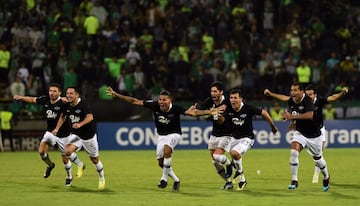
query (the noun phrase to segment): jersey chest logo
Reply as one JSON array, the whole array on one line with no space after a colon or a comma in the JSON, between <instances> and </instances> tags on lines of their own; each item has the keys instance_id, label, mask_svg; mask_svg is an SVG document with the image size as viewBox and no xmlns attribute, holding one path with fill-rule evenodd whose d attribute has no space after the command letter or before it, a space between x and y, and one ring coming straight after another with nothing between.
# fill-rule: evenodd
<instances>
[{"instance_id":1,"label":"jersey chest logo","mask_svg":"<svg viewBox=\"0 0 360 206\"><path fill-rule=\"evenodd\" d=\"M158 116L158 122L164 124L169 124L170 122L170 120L163 116Z\"/></svg>"},{"instance_id":2,"label":"jersey chest logo","mask_svg":"<svg viewBox=\"0 0 360 206\"><path fill-rule=\"evenodd\" d=\"M246 121L238 118L232 118L232 123L237 126L242 126L245 122Z\"/></svg>"},{"instance_id":3,"label":"jersey chest logo","mask_svg":"<svg viewBox=\"0 0 360 206\"><path fill-rule=\"evenodd\" d=\"M56 119L57 115L57 113L52 111L53 110L47 110L46 113L46 117L49 119Z\"/></svg>"}]
</instances>

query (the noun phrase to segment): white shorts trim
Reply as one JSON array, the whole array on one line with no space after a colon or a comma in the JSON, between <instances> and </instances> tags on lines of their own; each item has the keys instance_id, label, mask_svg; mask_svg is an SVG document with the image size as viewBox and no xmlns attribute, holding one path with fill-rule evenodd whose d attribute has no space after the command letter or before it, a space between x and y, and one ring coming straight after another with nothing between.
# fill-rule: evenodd
<instances>
[{"instance_id":1,"label":"white shorts trim","mask_svg":"<svg viewBox=\"0 0 360 206\"><path fill-rule=\"evenodd\" d=\"M311 154L313 156L320 157L322 154L322 140L323 142L322 135L318 136L320 137L312 138L307 138L297 131L295 131L293 137L292 141L291 139L291 143L293 142L297 142L302 145L302 147L307 149L310 155Z\"/></svg>"},{"instance_id":2,"label":"white shorts trim","mask_svg":"<svg viewBox=\"0 0 360 206\"><path fill-rule=\"evenodd\" d=\"M99 145L97 139L97 134L94 135L91 139L85 140L81 139L78 135L74 134L71 134L68 138L68 144L71 144L77 147L77 151L83 147L85 151L89 154L90 157L98 157L99 155Z\"/></svg>"},{"instance_id":3,"label":"white shorts trim","mask_svg":"<svg viewBox=\"0 0 360 206\"><path fill-rule=\"evenodd\" d=\"M232 138L231 136L223 136L219 137L211 135L208 144L208 149L211 150L215 150L217 148L221 148L228 152L230 151L230 149Z\"/></svg>"},{"instance_id":4,"label":"white shorts trim","mask_svg":"<svg viewBox=\"0 0 360 206\"><path fill-rule=\"evenodd\" d=\"M164 146L167 145L172 149L172 151L173 153L176 146L179 142L181 138L181 135L176 133L172 133L174 134L163 135L159 135L158 138L156 149L156 155L157 159L160 159L164 157L164 152L163 154Z\"/></svg>"},{"instance_id":5,"label":"white shorts trim","mask_svg":"<svg viewBox=\"0 0 360 206\"><path fill-rule=\"evenodd\" d=\"M231 145L231 151L235 151L241 155L244 155L254 144L254 139L247 138L243 138L239 139L232 138Z\"/></svg>"}]
</instances>

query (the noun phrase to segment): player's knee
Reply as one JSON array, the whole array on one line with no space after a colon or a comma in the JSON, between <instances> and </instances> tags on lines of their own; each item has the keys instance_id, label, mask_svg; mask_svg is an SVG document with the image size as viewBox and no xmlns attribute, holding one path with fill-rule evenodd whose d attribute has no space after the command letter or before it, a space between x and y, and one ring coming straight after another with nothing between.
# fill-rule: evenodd
<instances>
[{"instance_id":1,"label":"player's knee","mask_svg":"<svg viewBox=\"0 0 360 206\"><path fill-rule=\"evenodd\" d=\"M218 162L222 162L223 160L223 156L225 155L219 154L213 154L213 159Z\"/></svg>"},{"instance_id":2,"label":"player's knee","mask_svg":"<svg viewBox=\"0 0 360 206\"><path fill-rule=\"evenodd\" d=\"M238 160L242 157L241 156L237 151L233 150L232 149L231 153L230 153L232 158L236 160Z\"/></svg>"}]
</instances>

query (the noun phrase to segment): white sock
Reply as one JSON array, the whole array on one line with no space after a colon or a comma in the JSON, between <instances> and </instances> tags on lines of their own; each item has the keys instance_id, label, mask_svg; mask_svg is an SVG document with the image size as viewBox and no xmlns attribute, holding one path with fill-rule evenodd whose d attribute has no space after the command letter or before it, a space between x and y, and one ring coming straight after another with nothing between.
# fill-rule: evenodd
<instances>
[{"instance_id":1,"label":"white sock","mask_svg":"<svg viewBox=\"0 0 360 206\"><path fill-rule=\"evenodd\" d=\"M172 160L171 156L170 158L164 158L163 165L164 163L163 170L163 171L161 179L167 181L167 178L171 169Z\"/></svg>"},{"instance_id":2,"label":"white sock","mask_svg":"<svg viewBox=\"0 0 360 206\"><path fill-rule=\"evenodd\" d=\"M99 175L99 180L103 180L105 179L104 176L104 171L102 162L99 160L97 164L95 164L96 169Z\"/></svg>"},{"instance_id":3,"label":"white sock","mask_svg":"<svg viewBox=\"0 0 360 206\"><path fill-rule=\"evenodd\" d=\"M319 176L320 170L320 168L319 167L315 165L314 170L314 176Z\"/></svg>"},{"instance_id":4,"label":"white sock","mask_svg":"<svg viewBox=\"0 0 360 206\"><path fill-rule=\"evenodd\" d=\"M66 178L68 179L72 179L72 166L71 161L68 161L65 165L64 163L64 167L66 172Z\"/></svg>"},{"instance_id":5,"label":"white sock","mask_svg":"<svg viewBox=\"0 0 360 206\"><path fill-rule=\"evenodd\" d=\"M298 179L298 173L299 161L298 156L299 158L299 152L297 150L293 149L291 149L290 152L290 167L292 176L292 180L293 180L297 181Z\"/></svg>"},{"instance_id":6,"label":"white sock","mask_svg":"<svg viewBox=\"0 0 360 206\"><path fill-rule=\"evenodd\" d=\"M74 151L68 158L78 166L82 167L84 165L82 161L78 158L78 156Z\"/></svg>"},{"instance_id":7,"label":"white sock","mask_svg":"<svg viewBox=\"0 0 360 206\"><path fill-rule=\"evenodd\" d=\"M169 175L173 180L175 182L179 182L179 179L174 172L171 166L170 168Z\"/></svg>"},{"instance_id":8,"label":"white sock","mask_svg":"<svg viewBox=\"0 0 360 206\"><path fill-rule=\"evenodd\" d=\"M322 156L319 160L315 160L315 162L317 166L318 167L319 167L321 171L324 176L324 179L326 179L330 176L329 175L327 168L327 165L325 160Z\"/></svg>"}]
</instances>

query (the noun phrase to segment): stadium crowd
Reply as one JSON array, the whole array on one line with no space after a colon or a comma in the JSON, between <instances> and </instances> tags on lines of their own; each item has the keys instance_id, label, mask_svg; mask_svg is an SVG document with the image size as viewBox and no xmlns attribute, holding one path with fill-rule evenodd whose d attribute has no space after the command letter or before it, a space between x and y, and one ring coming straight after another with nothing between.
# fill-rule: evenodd
<instances>
[{"instance_id":1,"label":"stadium crowd","mask_svg":"<svg viewBox=\"0 0 360 206\"><path fill-rule=\"evenodd\" d=\"M295 80L305 84L311 83L316 85L321 95L331 94L345 85L350 85L350 98L360 99L360 17L359 2L350 0L318 1L304 0L136 0L11 0L1 1L0 16L0 86L1 96L11 99L14 94L35 96L47 93L47 85L53 82L59 82L65 89L69 86L79 86L84 97L89 99L108 98L104 93L106 86L110 86L122 93L132 95L139 98L154 97L163 88L172 91L178 99L197 101L207 97L210 84L216 80L224 82L227 90L234 88L241 88L246 100L260 100L265 98L262 93L265 87L279 93L287 93L291 83Z\"/></svg>"}]
</instances>

